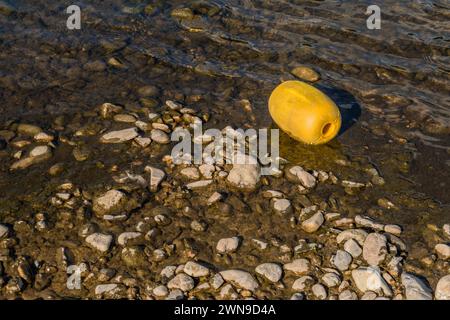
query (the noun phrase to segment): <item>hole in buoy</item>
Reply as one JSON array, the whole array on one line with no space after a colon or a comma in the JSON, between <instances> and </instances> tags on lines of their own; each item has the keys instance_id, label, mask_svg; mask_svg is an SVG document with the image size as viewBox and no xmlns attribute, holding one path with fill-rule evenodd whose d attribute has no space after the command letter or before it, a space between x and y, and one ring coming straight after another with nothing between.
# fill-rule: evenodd
<instances>
[{"instance_id":1,"label":"hole in buoy","mask_svg":"<svg viewBox=\"0 0 450 320\"><path fill-rule=\"evenodd\" d=\"M325 124L322 130L322 134L325 136L330 132L332 128L332 124L330 123L326 123L328 124Z\"/></svg>"}]
</instances>

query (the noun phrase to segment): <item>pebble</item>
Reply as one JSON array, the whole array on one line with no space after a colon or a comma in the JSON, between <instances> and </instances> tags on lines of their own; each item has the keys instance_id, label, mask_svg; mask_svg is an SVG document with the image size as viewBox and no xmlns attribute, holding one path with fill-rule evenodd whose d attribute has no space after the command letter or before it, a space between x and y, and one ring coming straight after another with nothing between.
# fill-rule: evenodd
<instances>
[{"instance_id":1,"label":"pebble","mask_svg":"<svg viewBox=\"0 0 450 320\"><path fill-rule=\"evenodd\" d=\"M39 134L34 135L33 139L38 142L44 143L48 143L54 140L54 137L51 135L44 132L37 133Z\"/></svg>"},{"instance_id":2,"label":"pebble","mask_svg":"<svg viewBox=\"0 0 450 320\"><path fill-rule=\"evenodd\" d=\"M213 178L213 174L215 170L215 166L211 164L203 164L199 166L199 170L202 176L206 179L211 179Z\"/></svg>"},{"instance_id":3,"label":"pebble","mask_svg":"<svg viewBox=\"0 0 450 320\"><path fill-rule=\"evenodd\" d=\"M259 285L255 278L249 273L245 271L232 269L220 272L220 274L225 281L230 282L235 285L243 289L245 289L253 292L254 291L259 287Z\"/></svg>"},{"instance_id":4,"label":"pebble","mask_svg":"<svg viewBox=\"0 0 450 320\"><path fill-rule=\"evenodd\" d=\"M255 269L256 273L260 274L266 278L270 281L275 283L279 281L281 279L282 275L283 272L281 267L277 264L273 263L265 263L258 265Z\"/></svg>"},{"instance_id":5,"label":"pebble","mask_svg":"<svg viewBox=\"0 0 450 320\"><path fill-rule=\"evenodd\" d=\"M201 264L197 262L193 261L190 261L185 264L184 269L183 269L186 274L195 278L200 277L208 276L210 272L209 268L208 268Z\"/></svg>"},{"instance_id":6,"label":"pebble","mask_svg":"<svg viewBox=\"0 0 450 320\"><path fill-rule=\"evenodd\" d=\"M310 269L310 264L309 260L302 258L298 259L296 259L289 263L283 265L284 270L292 272L296 274L297 275L301 275L307 273Z\"/></svg>"},{"instance_id":7,"label":"pebble","mask_svg":"<svg viewBox=\"0 0 450 320\"><path fill-rule=\"evenodd\" d=\"M165 172L162 170L154 167L148 166L146 166L144 170L145 172L150 173L150 178L149 187L150 191L155 192L157 191L160 184L165 177Z\"/></svg>"},{"instance_id":8,"label":"pebble","mask_svg":"<svg viewBox=\"0 0 450 320\"><path fill-rule=\"evenodd\" d=\"M303 221L301 225L303 230L309 233L312 233L318 230L323 223L324 221L324 217L321 211L318 211L318 212L308 219L304 221Z\"/></svg>"},{"instance_id":9,"label":"pebble","mask_svg":"<svg viewBox=\"0 0 450 320\"><path fill-rule=\"evenodd\" d=\"M175 274L175 272L177 268L176 266L166 266L161 270L160 274L162 277L166 277L168 279L172 278Z\"/></svg>"},{"instance_id":10,"label":"pebble","mask_svg":"<svg viewBox=\"0 0 450 320\"><path fill-rule=\"evenodd\" d=\"M138 238L142 235L140 232L124 232L119 235L117 241L119 245L125 246L129 240L135 239Z\"/></svg>"},{"instance_id":11,"label":"pebble","mask_svg":"<svg viewBox=\"0 0 450 320\"><path fill-rule=\"evenodd\" d=\"M147 85L140 87L137 91L138 95L141 97L153 97L158 95L159 91L158 87L151 85Z\"/></svg>"},{"instance_id":12,"label":"pebble","mask_svg":"<svg viewBox=\"0 0 450 320\"><path fill-rule=\"evenodd\" d=\"M368 234L367 232L362 229L347 229L349 230L345 230L338 234L337 238L336 239L338 244L339 244L350 239L354 239L357 242L362 246L363 245Z\"/></svg>"},{"instance_id":13,"label":"pebble","mask_svg":"<svg viewBox=\"0 0 450 320\"><path fill-rule=\"evenodd\" d=\"M143 148L145 148L150 145L152 140L150 138L144 137L138 137L133 140L137 143L136 144Z\"/></svg>"},{"instance_id":14,"label":"pebble","mask_svg":"<svg viewBox=\"0 0 450 320\"><path fill-rule=\"evenodd\" d=\"M19 134L28 136L33 137L43 131L40 127L34 125L28 124L19 124L17 127L17 131Z\"/></svg>"},{"instance_id":15,"label":"pebble","mask_svg":"<svg viewBox=\"0 0 450 320\"><path fill-rule=\"evenodd\" d=\"M52 152L50 147L48 146L38 146L33 149L30 152L28 156L24 158L19 160L11 165L11 170L25 169L34 164L36 164L47 160L52 157Z\"/></svg>"},{"instance_id":16,"label":"pebble","mask_svg":"<svg viewBox=\"0 0 450 320\"><path fill-rule=\"evenodd\" d=\"M312 290L313 295L317 298L321 300L323 300L327 298L327 292L325 288L322 284L317 284L313 285L311 290Z\"/></svg>"},{"instance_id":17,"label":"pebble","mask_svg":"<svg viewBox=\"0 0 450 320\"><path fill-rule=\"evenodd\" d=\"M185 292L192 290L194 287L194 281L191 277L184 273L179 273L167 283L167 287L170 289L179 289Z\"/></svg>"},{"instance_id":18,"label":"pebble","mask_svg":"<svg viewBox=\"0 0 450 320\"><path fill-rule=\"evenodd\" d=\"M353 270L351 274L354 282L356 286L361 292L365 293L366 291L383 292L385 295L390 296L392 295L392 291L380 273L378 269L370 267L360 267L360 268Z\"/></svg>"},{"instance_id":19,"label":"pebble","mask_svg":"<svg viewBox=\"0 0 450 320\"><path fill-rule=\"evenodd\" d=\"M284 214L288 213L291 208L291 202L287 199L282 199L274 198L273 201L273 207L276 212L280 214Z\"/></svg>"},{"instance_id":20,"label":"pebble","mask_svg":"<svg viewBox=\"0 0 450 320\"><path fill-rule=\"evenodd\" d=\"M362 249L354 239L348 239L344 244L344 250L351 254L352 257L355 258L359 257L362 253Z\"/></svg>"},{"instance_id":21,"label":"pebble","mask_svg":"<svg viewBox=\"0 0 450 320\"><path fill-rule=\"evenodd\" d=\"M114 114L113 120L117 122L130 123L135 123L137 119L136 118L135 116L128 114L116 114L115 116Z\"/></svg>"},{"instance_id":22,"label":"pebble","mask_svg":"<svg viewBox=\"0 0 450 320\"><path fill-rule=\"evenodd\" d=\"M336 273L332 272L328 272L323 275L322 278L323 283L328 287L334 287L338 286L341 282L341 280L339 276Z\"/></svg>"},{"instance_id":23,"label":"pebble","mask_svg":"<svg viewBox=\"0 0 450 320\"><path fill-rule=\"evenodd\" d=\"M214 181L212 180L200 180L198 181L189 183L185 186L189 189L192 189L203 188L209 185Z\"/></svg>"},{"instance_id":24,"label":"pebble","mask_svg":"<svg viewBox=\"0 0 450 320\"><path fill-rule=\"evenodd\" d=\"M292 286L292 289L296 291L305 291L307 288L308 287L314 283L314 279L310 276L303 276L295 280Z\"/></svg>"},{"instance_id":25,"label":"pebble","mask_svg":"<svg viewBox=\"0 0 450 320\"><path fill-rule=\"evenodd\" d=\"M187 168L183 168L180 172L181 175L186 178L192 180L197 180L200 178L200 174L197 168L193 167L189 167Z\"/></svg>"},{"instance_id":26,"label":"pebble","mask_svg":"<svg viewBox=\"0 0 450 320\"><path fill-rule=\"evenodd\" d=\"M253 242L259 249L264 250L268 247L268 243L257 239L252 239Z\"/></svg>"},{"instance_id":27,"label":"pebble","mask_svg":"<svg viewBox=\"0 0 450 320\"><path fill-rule=\"evenodd\" d=\"M0 224L0 239L6 238L9 232L9 228L6 226L2 224Z\"/></svg>"},{"instance_id":28,"label":"pebble","mask_svg":"<svg viewBox=\"0 0 450 320\"><path fill-rule=\"evenodd\" d=\"M304 300L304 297L302 293L294 293L290 298L290 300Z\"/></svg>"},{"instance_id":29,"label":"pebble","mask_svg":"<svg viewBox=\"0 0 450 320\"><path fill-rule=\"evenodd\" d=\"M107 234L97 233L93 233L85 238L85 241L92 247L102 252L104 252L108 251L111 245L113 238L113 236Z\"/></svg>"},{"instance_id":30,"label":"pebble","mask_svg":"<svg viewBox=\"0 0 450 320\"><path fill-rule=\"evenodd\" d=\"M385 236L381 234L377 233L370 233L367 237L364 243L363 248L363 258L367 261L369 265L375 266L382 262L385 258L387 253L387 240Z\"/></svg>"},{"instance_id":31,"label":"pebble","mask_svg":"<svg viewBox=\"0 0 450 320\"><path fill-rule=\"evenodd\" d=\"M173 289L175 290L171 290L166 298L166 300L180 300L184 299L184 295L182 291L179 289Z\"/></svg>"},{"instance_id":32,"label":"pebble","mask_svg":"<svg viewBox=\"0 0 450 320\"><path fill-rule=\"evenodd\" d=\"M369 228L380 231L384 230L385 226L384 225L380 223L377 223L370 218L370 217L358 215L354 218L356 224L363 227Z\"/></svg>"},{"instance_id":33,"label":"pebble","mask_svg":"<svg viewBox=\"0 0 450 320\"><path fill-rule=\"evenodd\" d=\"M316 181L315 177L303 169L302 167L298 166L293 166L286 171L286 178L290 181L294 183L300 183L303 187L308 188L312 188L316 185Z\"/></svg>"},{"instance_id":34,"label":"pebble","mask_svg":"<svg viewBox=\"0 0 450 320\"><path fill-rule=\"evenodd\" d=\"M443 227L443 231L445 235L449 238L450 238L450 224L444 224Z\"/></svg>"},{"instance_id":35,"label":"pebble","mask_svg":"<svg viewBox=\"0 0 450 320\"><path fill-rule=\"evenodd\" d=\"M341 250L337 250L336 254L334 255L332 259L332 263L341 271L347 271L352 261L352 257L348 252Z\"/></svg>"},{"instance_id":36,"label":"pebble","mask_svg":"<svg viewBox=\"0 0 450 320\"><path fill-rule=\"evenodd\" d=\"M155 287L152 291L155 296L160 297L164 297L168 295L169 291L167 287L163 285L162 285Z\"/></svg>"},{"instance_id":37,"label":"pebble","mask_svg":"<svg viewBox=\"0 0 450 320\"><path fill-rule=\"evenodd\" d=\"M219 240L217 244L216 248L219 253L227 253L236 251L239 245L240 241L241 240L237 237L233 237L229 238L224 238Z\"/></svg>"},{"instance_id":38,"label":"pebble","mask_svg":"<svg viewBox=\"0 0 450 320\"><path fill-rule=\"evenodd\" d=\"M108 296L112 296L122 290L122 288L117 284L100 284L95 287L95 294L98 295L108 294Z\"/></svg>"},{"instance_id":39,"label":"pebble","mask_svg":"<svg viewBox=\"0 0 450 320\"><path fill-rule=\"evenodd\" d=\"M218 193L219 192L215 192L208 198L207 203L209 205L211 205L223 199L223 198L222 194Z\"/></svg>"},{"instance_id":40,"label":"pebble","mask_svg":"<svg viewBox=\"0 0 450 320\"><path fill-rule=\"evenodd\" d=\"M218 273L211 278L211 284L212 288L216 290L221 287L224 282L224 278L223 280L222 276Z\"/></svg>"},{"instance_id":41,"label":"pebble","mask_svg":"<svg viewBox=\"0 0 450 320\"><path fill-rule=\"evenodd\" d=\"M150 138L157 143L162 144L166 144L170 143L170 138L168 135L168 134L161 130L157 129L153 129L150 133Z\"/></svg>"},{"instance_id":42,"label":"pebble","mask_svg":"<svg viewBox=\"0 0 450 320\"><path fill-rule=\"evenodd\" d=\"M389 224L390 225L385 225L384 230L385 232L390 233L396 235L400 235L402 233L402 229L401 227L397 225Z\"/></svg>"},{"instance_id":43,"label":"pebble","mask_svg":"<svg viewBox=\"0 0 450 320\"><path fill-rule=\"evenodd\" d=\"M446 244L437 244L434 248L438 255L440 259L446 260L450 258L450 246Z\"/></svg>"},{"instance_id":44,"label":"pebble","mask_svg":"<svg viewBox=\"0 0 450 320\"><path fill-rule=\"evenodd\" d=\"M354 292L350 290L343 290L339 295L339 300L358 300L358 297L355 292Z\"/></svg>"},{"instance_id":45,"label":"pebble","mask_svg":"<svg viewBox=\"0 0 450 320\"><path fill-rule=\"evenodd\" d=\"M121 211L127 201L127 196L122 192L114 189L107 191L107 192L101 196L94 199L93 204L93 209L94 213L98 216L102 216L104 215L117 213Z\"/></svg>"},{"instance_id":46,"label":"pebble","mask_svg":"<svg viewBox=\"0 0 450 320\"><path fill-rule=\"evenodd\" d=\"M305 66L299 66L292 69L291 73L295 76L302 80L305 80L311 82L315 82L319 80L320 76L317 72L310 68Z\"/></svg>"},{"instance_id":47,"label":"pebble","mask_svg":"<svg viewBox=\"0 0 450 320\"><path fill-rule=\"evenodd\" d=\"M254 190L259 182L260 176L260 169L255 158L245 155L244 158L246 164L234 164L233 167L227 177L227 181L233 186L245 190Z\"/></svg>"},{"instance_id":48,"label":"pebble","mask_svg":"<svg viewBox=\"0 0 450 320\"><path fill-rule=\"evenodd\" d=\"M415 276L409 273L403 272L401 276L401 280L402 284L405 288L406 300L432 300L432 291L422 280Z\"/></svg>"},{"instance_id":49,"label":"pebble","mask_svg":"<svg viewBox=\"0 0 450 320\"><path fill-rule=\"evenodd\" d=\"M361 296L361 300L375 300L377 298L377 294L375 292L371 291L367 291Z\"/></svg>"},{"instance_id":50,"label":"pebble","mask_svg":"<svg viewBox=\"0 0 450 320\"><path fill-rule=\"evenodd\" d=\"M130 128L116 131L112 131L105 134L100 138L100 142L105 143L114 143L112 144L126 142L134 139L139 135L137 129L138 128L132 127L134 128Z\"/></svg>"},{"instance_id":51,"label":"pebble","mask_svg":"<svg viewBox=\"0 0 450 320\"><path fill-rule=\"evenodd\" d=\"M439 280L436 287L435 294L435 298L438 300L450 300L450 275L446 275Z\"/></svg>"}]
</instances>

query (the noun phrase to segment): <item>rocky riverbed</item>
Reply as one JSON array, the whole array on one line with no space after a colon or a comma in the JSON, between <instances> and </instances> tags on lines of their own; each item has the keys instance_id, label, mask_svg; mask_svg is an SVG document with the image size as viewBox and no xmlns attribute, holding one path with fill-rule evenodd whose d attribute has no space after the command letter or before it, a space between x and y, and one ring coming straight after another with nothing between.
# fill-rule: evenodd
<instances>
[{"instance_id":1,"label":"rocky riverbed","mask_svg":"<svg viewBox=\"0 0 450 320\"><path fill-rule=\"evenodd\" d=\"M15 200L2 203L0 217L0 297L4 299L124 298L129 299L335 299L344 300L371 299L450 299L450 224L422 226L423 241L411 242L411 235L404 239L404 227L394 219L404 210L433 208L433 203L420 204L401 195L387 193L384 188L389 177L382 177L376 168L368 163L358 167L349 165L349 159L336 159L333 171L303 166L280 158L280 169L269 176L261 176L261 164L175 164L171 152L174 143L170 139L171 133L182 128L191 129L197 123L209 124L210 114L200 111L191 103L167 100L161 106L133 108L107 103L70 119L57 117L49 127L43 128L31 123L12 122L1 128L3 166L19 189L37 176L47 181L40 191L21 195ZM159 94L160 88L148 85L139 89L139 94L149 100ZM71 265L76 267L79 285L68 285ZM205 146L213 142L207 137L202 137ZM224 127L223 132L236 132L230 127Z\"/></svg>"}]
</instances>

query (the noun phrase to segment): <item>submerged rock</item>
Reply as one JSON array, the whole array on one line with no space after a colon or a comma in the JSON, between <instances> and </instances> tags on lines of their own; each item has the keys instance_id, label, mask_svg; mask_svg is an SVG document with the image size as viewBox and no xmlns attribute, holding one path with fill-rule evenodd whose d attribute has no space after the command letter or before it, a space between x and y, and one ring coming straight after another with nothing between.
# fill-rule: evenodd
<instances>
[{"instance_id":1,"label":"submerged rock","mask_svg":"<svg viewBox=\"0 0 450 320\"><path fill-rule=\"evenodd\" d=\"M318 230L323 223L324 222L324 218L322 212L318 211L318 212L308 219L304 221L303 221L301 225L303 230L309 233L312 233Z\"/></svg>"},{"instance_id":2,"label":"submerged rock","mask_svg":"<svg viewBox=\"0 0 450 320\"><path fill-rule=\"evenodd\" d=\"M227 181L233 186L245 190L254 190L259 182L260 176L260 169L258 164L256 160L252 157L247 155L242 155L242 162L240 161L236 164L234 164L232 169L227 177ZM239 161L239 155L238 158Z\"/></svg>"},{"instance_id":3,"label":"submerged rock","mask_svg":"<svg viewBox=\"0 0 450 320\"><path fill-rule=\"evenodd\" d=\"M34 164L36 164L47 160L51 158L52 154L51 149L49 146L38 146L33 149L30 152L28 156L13 163L10 169L12 170L25 169Z\"/></svg>"},{"instance_id":4,"label":"submerged rock","mask_svg":"<svg viewBox=\"0 0 450 320\"><path fill-rule=\"evenodd\" d=\"M315 82L319 80L320 76L317 72L310 68L305 66L299 66L292 69L291 73L298 78L302 80L305 80L311 82Z\"/></svg>"},{"instance_id":5,"label":"submerged rock","mask_svg":"<svg viewBox=\"0 0 450 320\"><path fill-rule=\"evenodd\" d=\"M278 264L272 263L265 263L258 265L255 269L256 272L261 275L268 279L269 281L273 282L277 282L281 279L282 275L282 269Z\"/></svg>"},{"instance_id":6,"label":"submerged rock","mask_svg":"<svg viewBox=\"0 0 450 320\"><path fill-rule=\"evenodd\" d=\"M93 248L98 250L102 252L104 252L108 251L111 245L113 238L111 235L99 233L94 233L86 237L85 241Z\"/></svg>"},{"instance_id":7,"label":"submerged rock","mask_svg":"<svg viewBox=\"0 0 450 320\"><path fill-rule=\"evenodd\" d=\"M112 131L105 134L99 140L103 143L107 143L107 144L111 143L113 144L126 142L132 140L138 136L139 135L137 129L138 128L132 127L134 128L130 128L116 131Z\"/></svg>"}]
</instances>

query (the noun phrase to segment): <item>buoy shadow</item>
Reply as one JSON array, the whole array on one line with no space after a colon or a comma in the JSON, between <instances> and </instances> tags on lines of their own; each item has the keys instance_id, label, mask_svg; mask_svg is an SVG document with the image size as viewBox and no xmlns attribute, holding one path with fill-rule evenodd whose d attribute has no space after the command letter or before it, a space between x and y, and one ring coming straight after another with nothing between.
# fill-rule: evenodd
<instances>
[{"instance_id":1,"label":"buoy shadow","mask_svg":"<svg viewBox=\"0 0 450 320\"><path fill-rule=\"evenodd\" d=\"M338 136L342 135L346 131L357 122L361 115L361 107L352 94L345 90L340 88L324 86L325 85L317 85L317 88L324 92L327 95L335 102L339 109L341 114L342 122L341 127L338 133Z\"/></svg>"}]
</instances>

